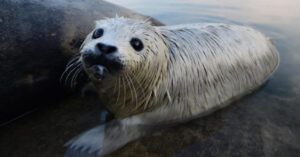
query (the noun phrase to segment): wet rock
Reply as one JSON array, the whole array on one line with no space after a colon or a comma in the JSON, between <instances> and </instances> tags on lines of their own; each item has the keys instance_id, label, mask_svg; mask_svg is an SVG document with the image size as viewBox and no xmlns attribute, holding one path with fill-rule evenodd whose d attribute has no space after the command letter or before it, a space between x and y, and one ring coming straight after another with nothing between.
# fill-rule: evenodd
<instances>
[{"instance_id":1,"label":"wet rock","mask_svg":"<svg viewBox=\"0 0 300 157\"><path fill-rule=\"evenodd\" d=\"M59 78L68 59L77 52L80 45L86 35L94 27L94 20L101 19L105 17L113 17L116 15L140 19L147 19L148 17L133 12L125 8L111 4L107 2L99 0L41 0L2 0L0 6L0 107L0 124L27 112L38 106L42 106L64 97L67 93L65 88L59 84ZM154 19L150 19L154 25L163 25Z\"/></svg>"}]
</instances>

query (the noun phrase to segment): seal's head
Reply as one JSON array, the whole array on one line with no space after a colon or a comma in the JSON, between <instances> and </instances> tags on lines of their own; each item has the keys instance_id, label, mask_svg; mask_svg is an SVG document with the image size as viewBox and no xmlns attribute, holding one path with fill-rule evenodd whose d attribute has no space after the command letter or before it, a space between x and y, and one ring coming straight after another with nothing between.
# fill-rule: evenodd
<instances>
[{"instance_id":1,"label":"seal's head","mask_svg":"<svg viewBox=\"0 0 300 157\"><path fill-rule=\"evenodd\" d=\"M115 117L124 117L155 108L153 107L154 101L149 101L155 94L166 74L169 61L169 47L166 42L165 38L162 34L160 29L151 25L146 21L142 21L120 17L96 21L96 25L93 31L89 33L80 48L80 53L70 60L61 78L65 78L65 82L71 81L71 86L75 85L76 79L83 68L94 84L98 92L101 99L110 111L115 114Z\"/></svg>"},{"instance_id":2,"label":"seal's head","mask_svg":"<svg viewBox=\"0 0 300 157\"><path fill-rule=\"evenodd\" d=\"M84 69L93 81L100 81L107 76L112 76L121 75L125 73L132 73L139 72L146 67L150 68L157 66L157 64L161 65L161 63L156 63L157 61L162 59L161 55L166 47L162 36L155 27L151 26L148 22L131 19L121 18L114 18L97 21L95 29L87 36L80 49L81 59ZM147 72L152 72L149 68Z\"/></svg>"}]
</instances>

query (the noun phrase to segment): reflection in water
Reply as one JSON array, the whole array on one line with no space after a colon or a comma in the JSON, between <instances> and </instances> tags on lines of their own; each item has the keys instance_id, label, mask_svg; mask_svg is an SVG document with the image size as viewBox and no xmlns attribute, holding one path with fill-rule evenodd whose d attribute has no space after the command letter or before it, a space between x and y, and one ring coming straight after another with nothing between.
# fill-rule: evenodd
<instances>
[{"instance_id":1,"label":"reflection in water","mask_svg":"<svg viewBox=\"0 0 300 157\"><path fill-rule=\"evenodd\" d=\"M249 1L243 0L227 0L223 1L215 0L208 1L202 0L187 0L183 1L179 0L174 0L170 1L166 0L129 0L125 1L121 0L111 0L110 2L118 4L134 10L139 11L157 18L161 18L157 15L164 13L168 13L173 12L187 14L185 13L200 14L205 14L212 15L220 17L227 17L233 20L239 21L245 23L277 24L282 25L290 23L292 21L299 19L299 6L300 2L296 0L288 0L284 1L276 0L266 0L262 1L258 0Z\"/></svg>"}]
</instances>

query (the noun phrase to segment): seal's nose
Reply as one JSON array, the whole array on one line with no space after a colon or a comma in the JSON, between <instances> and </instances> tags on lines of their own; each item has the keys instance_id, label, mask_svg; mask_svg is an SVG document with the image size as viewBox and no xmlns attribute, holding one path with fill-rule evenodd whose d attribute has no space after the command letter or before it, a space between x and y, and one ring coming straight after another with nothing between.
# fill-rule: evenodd
<instances>
[{"instance_id":1,"label":"seal's nose","mask_svg":"<svg viewBox=\"0 0 300 157\"><path fill-rule=\"evenodd\" d=\"M109 54L117 51L117 47L111 45L107 45L102 43L99 43L96 45L97 47L100 51L101 52L105 54Z\"/></svg>"},{"instance_id":2,"label":"seal's nose","mask_svg":"<svg viewBox=\"0 0 300 157\"><path fill-rule=\"evenodd\" d=\"M100 65L106 68L107 68L108 71L111 72L117 71L123 69L124 66L116 52L116 55L108 55L117 51L117 47L109 45L103 44L104 43L99 43L94 47L97 49L89 50L91 49L83 50L80 52L82 56L82 60L84 67L89 69L94 66L98 66Z\"/></svg>"}]
</instances>

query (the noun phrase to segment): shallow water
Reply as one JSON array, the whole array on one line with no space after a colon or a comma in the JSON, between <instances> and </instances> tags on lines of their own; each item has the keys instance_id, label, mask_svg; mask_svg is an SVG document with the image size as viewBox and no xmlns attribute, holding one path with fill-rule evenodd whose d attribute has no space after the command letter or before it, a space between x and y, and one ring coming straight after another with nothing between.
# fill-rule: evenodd
<instances>
[{"instance_id":1,"label":"shallow water","mask_svg":"<svg viewBox=\"0 0 300 157\"><path fill-rule=\"evenodd\" d=\"M108 156L173 156L177 157L194 156L218 156L227 157L238 156L295 157L300 156L300 58L300 2L293 0L280 1L276 0L254 0L250 1L234 0L212 0L208 1L200 0L169 0L110 0L110 2L118 4L138 12L155 17L168 25L185 23L206 22L216 22L229 23L252 26L272 38L280 54L281 62L277 71L266 85L254 93L217 112L203 118L197 119L187 123L170 127L160 136L144 138L129 144ZM97 105L92 101L79 99L62 102L58 107L50 107L40 112L35 113L4 127L0 131L0 156L62 156L65 150L62 146L68 139L98 124L99 120L99 112L95 109Z\"/></svg>"}]
</instances>

